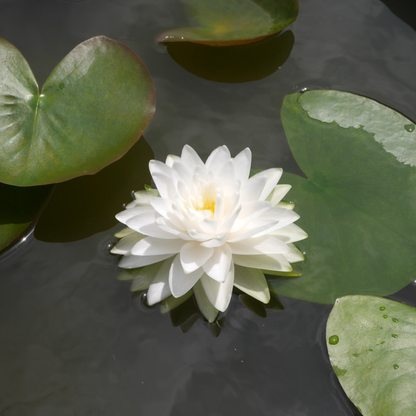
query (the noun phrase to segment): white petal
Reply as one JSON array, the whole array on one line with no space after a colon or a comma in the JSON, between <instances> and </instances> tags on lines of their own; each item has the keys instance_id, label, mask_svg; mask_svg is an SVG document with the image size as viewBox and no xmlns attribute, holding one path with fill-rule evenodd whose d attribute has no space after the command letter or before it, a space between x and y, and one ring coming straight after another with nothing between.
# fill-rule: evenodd
<instances>
[{"instance_id":1,"label":"white petal","mask_svg":"<svg viewBox=\"0 0 416 416\"><path fill-rule=\"evenodd\" d=\"M283 171L281 168L272 168L261 172L256 175L265 175L267 178L267 180L261 195L259 199L261 200L265 200L273 190L280 179L282 175Z\"/></svg>"},{"instance_id":2,"label":"white petal","mask_svg":"<svg viewBox=\"0 0 416 416\"><path fill-rule=\"evenodd\" d=\"M278 254L272 255L233 255L233 260L235 264L240 265L246 267L260 269L264 270L281 271L290 272L292 268L287 260L284 255Z\"/></svg>"},{"instance_id":3,"label":"white petal","mask_svg":"<svg viewBox=\"0 0 416 416\"><path fill-rule=\"evenodd\" d=\"M207 160L205 164L206 168L210 171L215 172L213 173L218 173L231 158L231 156L227 146L223 145L214 150L210 155Z\"/></svg>"},{"instance_id":4,"label":"white petal","mask_svg":"<svg viewBox=\"0 0 416 416\"><path fill-rule=\"evenodd\" d=\"M275 236L286 243L290 243L300 241L308 237L307 233L305 231L295 224L290 224L286 226L275 231L270 234L274 236Z\"/></svg>"},{"instance_id":5,"label":"white petal","mask_svg":"<svg viewBox=\"0 0 416 416\"><path fill-rule=\"evenodd\" d=\"M234 163L236 179L240 180L241 184L247 182L250 172L252 156L251 151L248 147L242 151L233 159Z\"/></svg>"},{"instance_id":6,"label":"white petal","mask_svg":"<svg viewBox=\"0 0 416 416\"><path fill-rule=\"evenodd\" d=\"M114 254L119 254L124 255L130 253L131 250L135 244L143 238L145 237L145 236L139 233L134 232L133 234L130 234L126 236L119 240L115 246L111 249L111 253Z\"/></svg>"},{"instance_id":7,"label":"white petal","mask_svg":"<svg viewBox=\"0 0 416 416\"><path fill-rule=\"evenodd\" d=\"M219 282L224 282L228 275L232 264L232 253L228 245L226 243L222 246L214 249L214 252L210 259L202 266L206 274L211 278Z\"/></svg>"},{"instance_id":8,"label":"white petal","mask_svg":"<svg viewBox=\"0 0 416 416\"><path fill-rule=\"evenodd\" d=\"M180 239L162 239L150 237L146 237L138 242L131 250L132 254L138 256L150 256L157 255L174 254L179 253L181 248L186 242Z\"/></svg>"},{"instance_id":9,"label":"white petal","mask_svg":"<svg viewBox=\"0 0 416 416\"><path fill-rule=\"evenodd\" d=\"M150 207L146 206L136 206L138 207L127 209L125 210L120 212L115 216L118 221L124 224L126 224L128 220L134 217L139 215L143 215L151 213L154 210Z\"/></svg>"},{"instance_id":10,"label":"white petal","mask_svg":"<svg viewBox=\"0 0 416 416\"><path fill-rule=\"evenodd\" d=\"M136 231L141 233L141 230L144 226L155 223L157 217L155 212L152 207L150 207L152 211L138 214L130 218L126 221L126 225L127 225L132 229Z\"/></svg>"},{"instance_id":11,"label":"white petal","mask_svg":"<svg viewBox=\"0 0 416 416\"><path fill-rule=\"evenodd\" d=\"M289 253L285 253L284 255L287 260L291 263L293 263L306 260L305 259L304 254L292 244L288 244L289 249L290 249Z\"/></svg>"},{"instance_id":12,"label":"white petal","mask_svg":"<svg viewBox=\"0 0 416 416\"><path fill-rule=\"evenodd\" d=\"M159 193L162 198L168 198L173 199L175 194L175 189L173 181L172 168L159 161L151 160L149 163L149 169L156 186Z\"/></svg>"},{"instance_id":13,"label":"white petal","mask_svg":"<svg viewBox=\"0 0 416 416\"><path fill-rule=\"evenodd\" d=\"M193 240L202 242L208 240L213 237L209 235L204 233L201 233L193 229L189 229L188 232L190 236L191 236Z\"/></svg>"},{"instance_id":14,"label":"white petal","mask_svg":"<svg viewBox=\"0 0 416 416\"><path fill-rule=\"evenodd\" d=\"M155 304L161 301L171 295L169 284L169 272L173 259L173 258L163 261L160 267L150 285L147 294L147 302L150 306Z\"/></svg>"},{"instance_id":15,"label":"white petal","mask_svg":"<svg viewBox=\"0 0 416 416\"><path fill-rule=\"evenodd\" d=\"M173 201L169 199L163 198L152 198L150 201L150 205L153 207L156 212L165 218L169 218L169 214L170 212L171 214L172 210Z\"/></svg>"},{"instance_id":16,"label":"white petal","mask_svg":"<svg viewBox=\"0 0 416 416\"><path fill-rule=\"evenodd\" d=\"M270 301L270 294L268 286L267 281L263 273L258 269L243 267L236 265L235 267L234 286L254 298L266 304Z\"/></svg>"},{"instance_id":17,"label":"white petal","mask_svg":"<svg viewBox=\"0 0 416 416\"><path fill-rule=\"evenodd\" d=\"M223 166L219 172L220 173L216 172L221 180L221 186L224 191L228 192L231 187L231 190L235 181L235 172L234 163L230 158L229 161Z\"/></svg>"},{"instance_id":18,"label":"white petal","mask_svg":"<svg viewBox=\"0 0 416 416\"><path fill-rule=\"evenodd\" d=\"M273 229L276 224L279 222L275 220L255 220L242 229L230 233L227 240L229 242L236 242L244 240L250 238L254 236L259 236L265 234L269 234L269 231Z\"/></svg>"},{"instance_id":19,"label":"white petal","mask_svg":"<svg viewBox=\"0 0 416 416\"><path fill-rule=\"evenodd\" d=\"M199 280L195 285L193 289L193 293L194 293L197 304L201 312L204 316L210 323L214 322L217 316L219 311L215 308L209 300L206 294L201 282Z\"/></svg>"},{"instance_id":20,"label":"white petal","mask_svg":"<svg viewBox=\"0 0 416 416\"><path fill-rule=\"evenodd\" d=\"M268 236L264 236L266 237L252 238L233 243L228 243L229 247L230 247L233 254L242 255L272 254L286 254L290 252L288 245L283 242L276 237Z\"/></svg>"},{"instance_id":21,"label":"white petal","mask_svg":"<svg viewBox=\"0 0 416 416\"><path fill-rule=\"evenodd\" d=\"M162 264L162 261L154 264L138 269L137 273L132 283L131 287L131 291L139 291L143 290L148 289L151 283Z\"/></svg>"},{"instance_id":22,"label":"white petal","mask_svg":"<svg viewBox=\"0 0 416 416\"><path fill-rule=\"evenodd\" d=\"M191 186L192 184L192 171L180 160L176 162L172 165L173 172L176 178L176 182L180 180L186 184L187 186Z\"/></svg>"},{"instance_id":23,"label":"white petal","mask_svg":"<svg viewBox=\"0 0 416 416\"><path fill-rule=\"evenodd\" d=\"M198 166L202 166L204 165L198 154L196 152L191 146L187 145L186 144L183 148L181 155L181 161L187 166L189 166L189 169L193 170Z\"/></svg>"},{"instance_id":24,"label":"white petal","mask_svg":"<svg viewBox=\"0 0 416 416\"><path fill-rule=\"evenodd\" d=\"M181 160L179 156L173 155L171 155L171 154L167 156L165 163L167 166L172 167L174 163L179 161Z\"/></svg>"},{"instance_id":25,"label":"white petal","mask_svg":"<svg viewBox=\"0 0 416 416\"><path fill-rule=\"evenodd\" d=\"M148 205L151 198L160 196L157 190L158 189L149 189L145 190L137 191L134 193L136 205L137 204Z\"/></svg>"},{"instance_id":26,"label":"white petal","mask_svg":"<svg viewBox=\"0 0 416 416\"><path fill-rule=\"evenodd\" d=\"M153 223L151 224L147 224L140 227L140 232L147 236L156 238L161 239L178 239L179 233L177 232L169 232L165 229L161 228L157 223Z\"/></svg>"},{"instance_id":27,"label":"white petal","mask_svg":"<svg viewBox=\"0 0 416 416\"><path fill-rule=\"evenodd\" d=\"M156 224L163 230L164 230L169 233L176 236L178 238L189 241L193 239L188 235L187 231L183 232L177 229L175 225L171 222L161 217L160 217L156 219Z\"/></svg>"},{"instance_id":28,"label":"white petal","mask_svg":"<svg viewBox=\"0 0 416 416\"><path fill-rule=\"evenodd\" d=\"M293 203L292 203L281 201L275 206L277 207L285 209L292 210L295 208L295 204Z\"/></svg>"},{"instance_id":29,"label":"white petal","mask_svg":"<svg viewBox=\"0 0 416 416\"><path fill-rule=\"evenodd\" d=\"M241 189L240 201L244 204L251 201L255 201L259 200L260 196L262 193L267 181L267 176L258 174L249 179L245 184L242 184Z\"/></svg>"},{"instance_id":30,"label":"white petal","mask_svg":"<svg viewBox=\"0 0 416 416\"><path fill-rule=\"evenodd\" d=\"M254 200L246 203L242 205L242 208L238 220L250 221L260 216L269 209L271 208L271 203L267 201Z\"/></svg>"},{"instance_id":31,"label":"white petal","mask_svg":"<svg viewBox=\"0 0 416 416\"><path fill-rule=\"evenodd\" d=\"M256 221L272 221L278 219L278 223L271 228L265 231L263 231L255 235L255 238L265 234L270 234L277 230L283 228L299 219L299 215L293 211L276 207L273 207L269 210L258 219L252 222L254 225Z\"/></svg>"},{"instance_id":32,"label":"white petal","mask_svg":"<svg viewBox=\"0 0 416 416\"><path fill-rule=\"evenodd\" d=\"M283 184L285 185L276 185L272 191L267 198L268 199L266 200L271 202L272 206L276 206L289 191L291 189L291 185L287 185Z\"/></svg>"},{"instance_id":33,"label":"white petal","mask_svg":"<svg viewBox=\"0 0 416 416\"><path fill-rule=\"evenodd\" d=\"M224 233L226 234L220 235L211 240L205 242L200 244L203 247L219 247L223 245L227 241L228 233Z\"/></svg>"},{"instance_id":34,"label":"white petal","mask_svg":"<svg viewBox=\"0 0 416 416\"><path fill-rule=\"evenodd\" d=\"M173 255L169 254L164 255L150 256L144 256L124 255L119 263L119 267L128 269L142 267L162 261L172 256Z\"/></svg>"},{"instance_id":35,"label":"white petal","mask_svg":"<svg viewBox=\"0 0 416 416\"><path fill-rule=\"evenodd\" d=\"M199 229L204 233L208 235L209 235L211 239L218 231L218 227L219 223L218 222L211 219L206 218L204 219L199 221Z\"/></svg>"},{"instance_id":36,"label":"white petal","mask_svg":"<svg viewBox=\"0 0 416 416\"><path fill-rule=\"evenodd\" d=\"M128 227L126 227L124 228L115 234L113 235L116 237L121 239L122 238L130 234L134 233L136 232Z\"/></svg>"},{"instance_id":37,"label":"white petal","mask_svg":"<svg viewBox=\"0 0 416 416\"><path fill-rule=\"evenodd\" d=\"M181 264L180 255L177 255L174 260L171 266L169 274L169 284L172 295L177 298L182 296L188 292L195 284L199 280L203 273L203 269L200 268L190 273L185 273L185 272Z\"/></svg>"},{"instance_id":38,"label":"white petal","mask_svg":"<svg viewBox=\"0 0 416 416\"><path fill-rule=\"evenodd\" d=\"M180 251L180 255L181 263L185 273L190 273L201 267L213 254L214 251L213 248L209 248L201 247L200 243L193 242L189 242L182 247Z\"/></svg>"},{"instance_id":39,"label":"white petal","mask_svg":"<svg viewBox=\"0 0 416 416\"><path fill-rule=\"evenodd\" d=\"M224 234L229 232L233 227L241 211L242 207L243 206L239 205L231 217L227 218L228 215L225 216L224 221L220 226L218 229L218 234Z\"/></svg>"},{"instance_id":40,"label":"white petal","mask_svg":"<svg viewBox=\"0 0 416 416\"><path fill-rule=\"evenodd\" d=\"M222 283L216 282L218 281L212 279L208 276L204 274L201 278L201 282L205 292L209 300L214 307L220 311L224 312L227 308L231 299L233 286L234 282L234 268L233 266L227 276L226 280Z\"/></svg>"}]
</instances>

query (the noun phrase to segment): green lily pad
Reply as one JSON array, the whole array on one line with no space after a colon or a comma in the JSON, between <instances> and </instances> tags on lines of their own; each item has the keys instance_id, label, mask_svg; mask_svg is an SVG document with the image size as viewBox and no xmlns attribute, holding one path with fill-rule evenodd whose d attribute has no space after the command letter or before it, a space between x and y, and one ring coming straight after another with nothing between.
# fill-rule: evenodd
<instances>
[{"instance_id":1,"label":"green lily pad","mask_svg":"<svg viewBox=\"0 0 416 416\"><path fill-rule=\"evenodd\" d=\"M416 398L414 393L416 389L416 309L412 307L393 301L371 296L347 296L337 300L328 320L326 336L328 350L332 366L344 390L350 399L357 407L364 416L414 416L416 407Z\"/></svg>"},{"instance_id":2,"label":"green lily pad","mask_svg":"<svg viewBox=\"0 0 416 416\"><path fill-rule=\"evenodd\" d=\"M300 299L322 303L333 303L336 298L347 295L366 294L386 296L399 290L416 279L416 132L412 122L397 112L370 99L352 94L335 91L311 91L301 94L294 94L286 97L282 109L282 121L293 155L306 177L289 174L285 174L280 182L292 184L292 188L286 197L294 202L300 217L297 223L310 237L296 244L306 255L306 262L302 265L303 273L299 278L282 280L276 279L274 286L279 294Z\"/></svg>"},{"instance_id":3,"label":"green lily pad","mask_svg":"<svg viewBox=\"0 0 416 416\"><path fill-rule=\"evenodd\" d=\"M0 252L12 246L35 222L46 203L53 189L53 185L27 188L16 187L0 183Z\"/></svg>"},{"instance_id":4,"label":"green lily pad","mask_svg":"<svg viewBox=\"0 0 416 416\"><path fill-rule=\"evenodd\" d=\"M82 175L94 174L126 153L139 138L154 114L155 107L154 88L150 75L140 58L127 46L103 36L99 36L83 42L70 52L57 66L46 81L40 94L35 78L27 62L18 50L5 40L0 38L0 129L0 181L11 185L28 186L60 182Z\"/></svg>"},{"instance_id":5,"label":"green lily pad","mask_svg":"<svg viewBox=\"0 0 416 416\"><path fill-rule=\"evenodd\" d=\"M159 35L156 40L160 42L187 42L200 43L213 46L225 46L252 43L267 37L284 29L296 20L299 10L299 0L208 0L183 0L186 13L194 23L194 27L188 27L170 30Z\"/></svg>"}]
</instances>

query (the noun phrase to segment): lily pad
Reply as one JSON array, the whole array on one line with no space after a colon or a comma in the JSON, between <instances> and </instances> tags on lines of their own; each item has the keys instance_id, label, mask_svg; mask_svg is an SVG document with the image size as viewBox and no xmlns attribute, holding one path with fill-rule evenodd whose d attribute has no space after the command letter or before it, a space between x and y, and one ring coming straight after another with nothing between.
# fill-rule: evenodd
<instances>
[{"instance_id":1,"label":"lily pad","mask_svg":"<svg viewBox=\"0 0 416 416\"><path fill-rule=\"evenodd\" d=\"M126 153L139 138L154 114L155 106L154 88L150 75L140 58L127 46L103 36L99 36L83 42L70 52L57 66L46 81L40 95L36 80L27 62L18 50L5 40L0 38L0 128L0 181L11 185L28 186L60 182L82 175L94 174Z\"/></svg>"},{"instance_id":2,"label":"lily pad","mask_svg":"<svg viewBox=\"0 0 416 416\"><path fill-rule=\"evenodd\" d=\"M416 388L416 309L412 307L393 301L371 296L347 296L337 300L328 320L326 335L327 345L331 363L344 390L350 399L357 407L364 416L414 416L416 407L416 398L414 392Z\"/></svg>"},{"instance_id":3,"label":"lily pad","mask_svg":"<svg viewBox=\"0 0 416 416\"><path fill-rule=\"evenodd\" d=\"M280 183L290 183L293 187L286 197L296 204L296 212L301 215L297 223L310 237L296 244L306 255L302 276L294 279L276 280L275 287L279 294L300 299L322 303L333 303L337 297L356 294L389 295L399 290L416 279L416 132L412 122L397 112L371 99L339 91L311 91L287 96L282 106L282 121L293 155L306 177L289 174L284 175Z\"/></svg>"},{"instance_id":4,"label":"lily pad","mask_svg":"<svg viewBox=\"0 0 416 416\"><path fill-rule=\"evenodd\" d=\"M185 11L195 26L170 30L159 35L156 40L160 42L188 42L199 43L214 46L225 46L250 43L255 42L281 31L296 20L299 10L299 0L208 0L183 0Z\"/></svg>"},{"instance_id":5,"label":"lily pad","mask_svg":"<svg viewBox=\"0 0 416 416\"><path fill-rule=\"evenodd\" d=\"M35 222L46 203L53 189L52 185L37 187L26 188L16 187L0 183L0 252L12 246Z\"/></svg>"}]
</instances>

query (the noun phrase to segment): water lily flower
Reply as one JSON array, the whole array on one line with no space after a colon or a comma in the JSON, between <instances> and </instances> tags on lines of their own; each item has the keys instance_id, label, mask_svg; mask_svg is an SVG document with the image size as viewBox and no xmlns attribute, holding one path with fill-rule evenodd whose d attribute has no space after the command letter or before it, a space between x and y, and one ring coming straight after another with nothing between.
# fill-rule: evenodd
<instances>
[{"instance_id":1,"label":"water lily flower","mask_svg":"<svg viewBox=\"0 0 416 416\"><path fill-rule=\"evenodd\" d=\"M246 148L233 159L226 145L215 149L204 163L198 155L190 146L186 145L180 157L169 155L164 163L154 160L150 161L149 168L157 189L150 188L135 193L135 200L115 217L128 227L116 235L121 238L111 252L124 255L118 265L126 271L123 278L134 278L132 290L147 290L147 301L150 306L169 299L175 306L193 294L201 311L210 322L214 321L219 311L225 311L230 303L233 286L264 303L269 303L270 293L263 271L290 272L292 263L304 260L304 255L292 244L307 237L306 233L294 223L299 217L293 210L293 204L283 203L282 199L290 189L290 185L277 185L283 169L274 168L266 170L249 177L252 157L250 149Z\"/></svg>"}]
</instances>

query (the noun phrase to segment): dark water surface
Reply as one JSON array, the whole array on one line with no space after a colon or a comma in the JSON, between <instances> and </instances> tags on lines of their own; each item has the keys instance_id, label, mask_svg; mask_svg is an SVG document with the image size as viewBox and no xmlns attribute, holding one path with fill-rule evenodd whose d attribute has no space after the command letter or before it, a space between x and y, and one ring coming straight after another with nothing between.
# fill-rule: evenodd
<instances>
[{"instance_id":1,"label":"dark water surface","mask_svg":"<svg viewBox=\"0 0 416 416\"><path fill-rule=\"evenodd\" d=\"M226 324L218 338L213 337L204 321L199 320L187 334L172 326L169 317L130 298L129 284L117 281L117 258L108 254L108 245L114 242L113 233L121 227L105 223L94 235L77 241L64 236L49 238L47 232L38 233L19 248L0 258L0 416L7 416L258 416L350 416L359 414L343 393L329 364L324 339L324 328L331 306L281 298L285 310L271 313L264 319L256 316L235 299L226 314ZM42 84L57 63L77 44L93 36L103 34L127 44L141 56L154 79L157 96L157 110L145 136L156 157L164 160L168 153L178 154L185 143L191 144L204 158L218 145L227 144L234 155L248 145L253 151L255 168L279 166L290 172L298 172L284 136L279 114L283 96L307 87L344 90L371 97L398 110L411 119L416 120L416 31L399 18L400 14L378 0L302 0L300 16L285 34L285 39L273 38L255 48L247 49L227 63L200 48L166 50L152 41L158 33L184 24L185 20L178 0L0 0L0 35L19 47ZM112 183L109 192L90 197L99 215L114 197L117 187ZM73 223L74 230L80 223L71 212L57 209L53 214L55 223ZM392 298L415 306L415 287L411 285ZM190 52L206 63L200 67L187 58ZM129 201L129 193L122 188L121 200Z\"/></svg>"}]
</instances>

